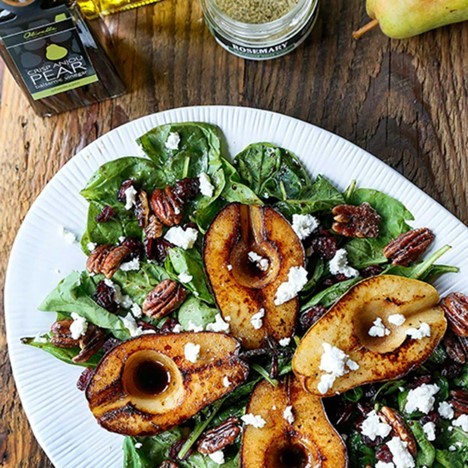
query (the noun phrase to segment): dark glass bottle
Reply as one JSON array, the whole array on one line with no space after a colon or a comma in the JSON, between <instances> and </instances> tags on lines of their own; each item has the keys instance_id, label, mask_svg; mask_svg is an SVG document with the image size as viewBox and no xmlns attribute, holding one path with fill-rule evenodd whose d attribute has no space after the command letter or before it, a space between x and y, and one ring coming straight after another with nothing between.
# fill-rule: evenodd
<instances>
[{"instance_id":1,"label":"dark glass bottle","mask_svg":"<svg viewBox=\"0 0 468 468\"><path fill-rule=\"evenodd\" d=\"M40 116L49 116L112 98L125 93L125 87L116 69L109 56L110 46L110 38L104 24L101 20L86 21L75 3L62 0L0 0L0 54L34 109Z\"/></svg>"}]
</instances>

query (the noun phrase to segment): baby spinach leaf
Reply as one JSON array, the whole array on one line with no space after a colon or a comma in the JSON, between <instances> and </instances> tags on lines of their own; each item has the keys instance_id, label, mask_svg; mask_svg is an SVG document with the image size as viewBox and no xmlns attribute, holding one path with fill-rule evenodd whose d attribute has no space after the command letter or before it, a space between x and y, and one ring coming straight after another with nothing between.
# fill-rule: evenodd
<instances>
[{"instance_id":1,"label":"baby spinach leaf","mask_svg":"<svg viewBox=\"0 0 468 468\"><path fill-rule=\"evenodd\" d=\"M21 338L22 343L44 350L56 358L68 364L85 367L96 367L102 357L102 353L98 353L94 355L86 362L76 363L72 360L75 356L79 354L80 350L79 348L62 348L50 343L48 335L44 335L42 338L48 341L44 342L33 337Z\"/></svg>"},{"instance_id":2,"label":"baby spinach leaf","mask_svg":"<svg viewBox=\"0 0 468 468\"><path fill-rule=\"evenodd\" d=\"M198 327L201 326L205 329L208 324L214 322L216 314L220 312L217 309L209 306L204 302L193 296L191 296L183 303L178 312L178 319L184 330L188 330L192 324Z\"/></svg>"},{"instance_id":3,"label":"baby spinach leaf","mask_svg":"<svg viewBox=\"0 0 468 468\"><path fill-rule=\"evenodd\" d=\"M100 277L90 277L87 272L73 272L58 283L58 286L53 290L39 306L39 310L45 311L62 312L70 313L75 312L86 319L87 321L110 331L115 337L123 340L128 338L129 334L118 316L101 307L94 301L92 297L95 291L97 282Z\"/></svg>"},{"instance_id":4,"label":"baby spinach leaf","mask_svg":"<svg viewBox=\"0 0 468 468\"><path fill-rule=\"evenodd\" d=\"M350 467L360 468L364 466L374 466L375 462L375 453L373 449L367 446L364 442L361 434L355 430L348 438L346 442L348 449L350 463Z\"/></svg>"},{"instance_id":5,"label":"baby spinach leaf","mask_svg":"<svg viewBox=\"0 0 468 468\"><path fill-rule=\"evenodd\" d=\"M342 296L354 285L359 282L363 278L357 277L335 284L315 295L301 307L301 311L304 311L315 305L322 305L327 308L334 304L338 299Z\"/></svg>"},{"instance_id":6,"label":"baby spinach leaf","mask_svg":"<svg viewBox=\"0 0 468 468\"><path fill-rule=\"evenodd\" d=\"M166 270L171 273L174 279L178 279L177 276L182 273L187 273L192 276L192 280L184 285L188 290L192 291L195 296L209 304L213 304L214 302L213 297L208 288L203 266L203 262L200 254L196 249L184 250L178 247L170 248L165 263Z\"/></svg>"},{"instance_id":7,"label":"baby spinach leaf","mask_svg":"<svg viewBox=\"0 0 468 468\"><path fill-rule=\"evenodd\" d=\"M436 466L441 466L445 468L464 468L468 462L468 458L463 450L463 452L436 449L436 461L439 465Z\"/></svg>"},{"instance_id":8,"label":"baby spinach leaf","mask_svg":"<svg viewBox=\"0 0 468 468\"><path fill-rule=\"evenodd\" d=\"M353 191L350 195L348 203L355 205L359 205L365 202L369 203L378 213L382 219L378 238L353 239L348 242L346 246L349 263L356 268L363 268L370 265L386 263L388 260L383 254L384 247L392 240L411 228L406 222L414 219L412 215L401 202L382 192L372 189L359 188Z\"/></svg>"},{"instance_id":9,"label":"baby spinach leaf","mask_svg":"<svg viewBox=\"0 0 468 468\"><path fill-rule=\"evenodd\" d=\"M169 279L171 277L162 266L159 266L152 263L142 263L140 269L137 271L126 271L118 270L113 277L112 280L120 286L123 293L129 295L133 300L141 306L149 292L158 284L165 279Z\"/></svg>"},{"instance_id":10,"label":"baby spinach leaf","mask_svg":"<svg viewBox=\"0 0 468 468\"><path fill-rule=\"evenodd\" d=\"M311 185L310 177L300 161L294 154L287 150L269 143L256 143L249 146L234 158L234 164L239 173L242 182L249 186L255 193L263 198L274 198L279 200L303 198L303 195L307 187Z\"/></svg>"},{"instance_id":11,"label":"baby spinach leaf","mask_svg":"<svg viewBox=\"0 0 468 468\"><path fill-rule=\"evenodd\" d=\"M239 457L237 453L235 456L230 456L225 454L225 461L222 465L220 465L215 462L208 456L195 452L194 454L187 458L188 459L179 463L182 468L218 468L221 466L225 468L239 468Z\"/></svg>"},{"instance_id":12,"label":"baby spinach leaf","mask_svg":"<svg viewBox=\"0 0 468 468\"><path fill-rule=\"evenodd\" d=\"M460 375L454 379L454 385L463 389L468 390L468 364L465 364L462 371L461 375Z\"/></svg>"},{"instance_id":13,"label":"baby spinach leaf","mask_svg":"<svg viewBox=\"0 0 468 468\"><path fill-rule=\"evenodd\" d=\"M419 422L411 421L409 425L411 430L413 433L418 445L419 450L418 450L416 458L416 463L418 467L426 466L430 466L434 463L436 451L434 447L431 443L427 438L421 425Z\"/></svg>"},{"instance_id":14,"label":"baby spinach leaf","mask_svg":"<svg viewBox=\"0 0 468 468\"><path fill-rule=\"evenodd\" d=\"M335 206L344 203L344 196L324 177L319 175L314 183L306 187L300 197L296 199L289 199L279 202L275 206L284 214L290 217L294 214L310 214L331 209Z\"/></svg>"}]
</instances>

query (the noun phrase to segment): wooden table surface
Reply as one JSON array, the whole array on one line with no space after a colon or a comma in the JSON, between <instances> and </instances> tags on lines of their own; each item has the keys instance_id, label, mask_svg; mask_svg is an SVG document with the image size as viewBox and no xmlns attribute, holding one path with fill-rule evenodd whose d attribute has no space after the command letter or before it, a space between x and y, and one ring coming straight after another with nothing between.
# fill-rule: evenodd
<instances>
[{"instance_id":1,"label":"wooden table surface","mask_svg":"<svg viewBox=\"0 0 468 468\"><path fill-rule=\"evenodd\" d=\"M0 281L2 285L10 249L18 229L31 204L46 184L75 153L109 130L137 117L174 107L207 104L225 104L256 107L284 113L315 124L340 135L371 152L403 174L466 223L468 219L468 23L447 27L410 40L394 41L374 30L358 42L352 40L351 31L366 22L364 1L334 0L323 1L319 21L305 45L284 58L266 62L248 62L230 55L217 45L205 27L198 1L167 0L159 4L109 17L106 21L115 40L118 60L128 91L126 95L114 100L49 119L35 117L8 72L0 64L0 82L3 88L0 97L0 211L2 219L0 233ZM0 317L0 465L15 467L45 467L51 465L33 436L16 391L7 354L3 313Z\"/></svg>"}]
</instances>

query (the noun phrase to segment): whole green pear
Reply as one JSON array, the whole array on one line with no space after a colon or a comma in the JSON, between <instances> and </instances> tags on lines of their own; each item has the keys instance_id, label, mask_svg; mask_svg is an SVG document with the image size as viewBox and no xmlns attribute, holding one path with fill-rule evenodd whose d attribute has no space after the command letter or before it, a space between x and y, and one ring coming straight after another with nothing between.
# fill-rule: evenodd
<instances>
[{"instance_id":1,"label":"whole green pear","mask_svg":"<svg viewBox=\"0 0 468 468\"><path fill-rule=\"evenodd\" d=\"M377 20L382 31L391 38L400 39L411 37L439 27L468 20L468 0L367 0L367 12L370 17Z\"/></svg>"}]
</instances>

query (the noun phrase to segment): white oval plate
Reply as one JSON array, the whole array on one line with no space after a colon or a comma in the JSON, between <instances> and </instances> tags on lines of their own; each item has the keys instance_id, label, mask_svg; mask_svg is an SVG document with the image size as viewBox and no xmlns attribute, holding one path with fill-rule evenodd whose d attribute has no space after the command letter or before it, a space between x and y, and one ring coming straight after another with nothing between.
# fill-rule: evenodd
<instances>
[{"instance_id":1,"label":"white oval plate","mask_svg":"<svg viewBox=\"0 0 468 468\"><path fill-rule=\"evenodd\" d=\"M99 427L88 408L84 395L75 387L81 369L62 363L43 351L20 344L20 338L49 330L54 315L37 311L37 306L58 281L73 270L82 270L85 266L85 257L78 245L67 244L59 232L62 225L78 235L85 231L87 204L79 194L88 179L102 163L124 156L142 154L134 140L155 126L173 122L196 121L217 124L224 133L230 154L234 155L251 143L263 141L275 143L289 149L298 155L312 175L323 174L343 190L352 179L357 179L360 186L379 189L401 200L416 217L415 226L428 226L436 232L437 240L433 249L449 243L454 247L443 259L443 263L459 266L462 271L457 275L448 275L436 283L440 293L457 290L468 293L466 279L468 271L468 229L448 211L395 171L376 158L342 138L309 124L280 114L248 108L204 106L176 109L151 115L126 124L106 134L81 151L65 165L46 187L32 206L19 231L10 257L5 290L5 308L8 344L13 371L20 397L36 437L56 468L85 467L122 467L122 436L109 433Z\"/></svg>"}]
</instances>

